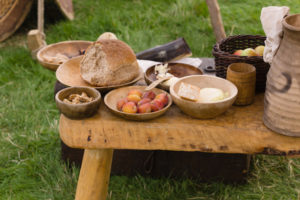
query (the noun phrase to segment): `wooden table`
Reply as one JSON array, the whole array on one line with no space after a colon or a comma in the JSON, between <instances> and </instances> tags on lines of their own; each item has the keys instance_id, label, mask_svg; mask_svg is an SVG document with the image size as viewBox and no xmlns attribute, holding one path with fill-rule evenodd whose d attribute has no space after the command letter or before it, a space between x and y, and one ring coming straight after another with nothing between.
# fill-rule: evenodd
<instances>
[{"instance_id":1,"label":"wooden table","mask_svg":"<svg viewBox=\"0 0 300 200\"><path fill-rule=\"evenodd\" d=\"M224 153L258 154L283 155L291 156L300 154L300 138L284 136L273 132L264 126L262 121L263 109L263 94L259 94L252 105L244 107L239 107L233 106L224 114L214 119L208 120L202 120L194 119L182 113L176 105L172 105L165 115L154 120L143 122L128 121L113 115L103 104L100 107L98 113L89 119L81 120L70 120L61 114L59 126L60 137L69 147L81 148L85 149L84 156L76 192L76 199L84 200L105 199L107 194L112 158L114 149L160 150L193 151Z\"/></svg>"}]
</instances>

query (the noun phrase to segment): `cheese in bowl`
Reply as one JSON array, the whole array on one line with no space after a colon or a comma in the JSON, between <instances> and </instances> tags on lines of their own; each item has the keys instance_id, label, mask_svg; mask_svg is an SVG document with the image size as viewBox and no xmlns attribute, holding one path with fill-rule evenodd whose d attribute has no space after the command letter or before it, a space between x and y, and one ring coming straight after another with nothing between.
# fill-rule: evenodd
<instances>
[{"instance_id":1,"label":"cheese in bowl","mask_svg":"<svg viewBox=\"0 0 300 200\"><path fill-rule=\"evenodd\" d=\"M178 95L182 98L188 100L196 102L209 103L218 101L223 100L228 97L228 92L224 92L223 90L216 88L208 88L210 87L201 88L197 87L197 86L182 82L179 87Z\"/></svg>"},{"instance_id":2,"label":"cheese in bowl","mask_svg":"<svg viewBox=\"0 0 300 200\"><path fill-rule=\"evenodd\" d=\"M205 75L192 75L194 76L189 76L178 79L170 88L170 92L173 100L176 105L186 114L196 118L204 119L208 119L213 118L223 113L232 105L236 98L237 94L237 90L236 86L227 80L218 77Z\"/></svg>"}]
</instances>

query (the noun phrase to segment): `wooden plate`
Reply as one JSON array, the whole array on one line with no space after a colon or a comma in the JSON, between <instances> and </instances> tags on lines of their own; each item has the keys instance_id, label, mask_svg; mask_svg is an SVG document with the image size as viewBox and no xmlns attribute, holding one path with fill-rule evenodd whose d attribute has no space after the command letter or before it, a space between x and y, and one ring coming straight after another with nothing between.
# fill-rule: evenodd
<instances>
[{"instance_id":1,"label":"wooden plate","mask_svg":"<svg viewBox=\"0 0 300 200\"><path fill-rule=\"evenodd\" d=\"M56 77L59 82L67 86L87 86L95 88L99 91L101 92L105 92L118 88L125 86L132 85L135 83L143 77L143 72L141 68L140 71L140 75L136 78L129 82L118 85L114 85L102 87L99 87L91 85L83 80L80 74L80 62L83 56L79 56L74 58L73 58L64 63L60 65L56 72Z\"/></svg>"},{"instance_id":2,"label":"wooden plate","mask_svg":"<svg viewBox=\"0 0 300 200\"><path fill-rule=\"evenodd\" d=\"M201 70L191 65L180 63L168 63L168 67L171 69L167 72L170 73L176 77L180 78L185 76L194 75L202 75L203 73ZM155 65L150 67L146 70L146 71L144 75L145 80L148 85L150 85L153 81L157 80L156 77L156 75L154 71L155 67ZM161 84L160 85L159 83L158 88L168 91L169 91L169 87Z\"/></svg>"},{"instance_id":3,"label":"wooden plate","mask_svg":"<svg viewBox=\"0 0 300 200\"><path fill-rule=\"evenodd\" d=\"M116 115L126 119L138 121L143 121L152 119L160 116L164 114L169 108L172 104L172 100L171 96L167 93L169 100L168 105L166 106L161 110L155 112L139 114L135 114L125 113L120 111L116 109L117 102L121 99L125 98L130 90L134 89L138 89L142 91L147 87L145 86L132 86L128 87L125 87L117 89L114 90L105 95L104 102L105 104L109 109L112 112ZM155 94L166 93L166 92L160 89L156 88L152 89L152 90Z\"/></svg>"},{"instance_id":4,"label":"wooden plate","mask_svg":"<svg viewBox=\"0 0 300 200\"><path fill-rule=\"evenodd\" d=\"M39 51L37 55L37 58L40 64L44 67L51 70L55 71L61 63L60 64L57 60L52 62L48 60L51 58L55 58L57 54L61 54L66 56L69 58L80 56L80 51L81 51L85 50L88 46L92 44L92 42L88 41L75 40L73 41L67 41L51 44L44 47L40 50Z\"/></svg>"}]
</instances>

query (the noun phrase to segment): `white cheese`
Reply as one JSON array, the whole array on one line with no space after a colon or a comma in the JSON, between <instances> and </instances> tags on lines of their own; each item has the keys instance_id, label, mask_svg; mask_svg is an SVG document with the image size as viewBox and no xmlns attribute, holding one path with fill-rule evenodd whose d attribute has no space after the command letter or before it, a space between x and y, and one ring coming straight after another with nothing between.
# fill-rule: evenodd
<instances>
[{"instance_id":1,"label":"white cheese","mask_svg":"<svg viewBox=\"0 0 300 200\"><path fill-rule=\"evenodd\" d=\"M168 80L163 82L162 84L161 82L162 85L170 87L170 86L176 82L179 78L178 78L174 76Z\"/></svg>"},{"instance_id":2,"label":"white cheese","mask_svg":"<svg viewBox=\"0 0 300 200\"><path fill-rule=\"evenodd\" d=\"M229 94L225 94L221 89L215 88L202 88L200 91L199 95L198 102L206 103L219 101L225 99L228 95Z\"/></svg>"},{"instance_id":3,"label":"white cheese","mask_svg":"<svg viewBox=\"0 0 300 200\"><path fill-rule=\"evenodd\" d=\"M155 69L155 74L162 76L166 75L169 69L168 66L168 64L159 64L161 65L156 65L154 71Z\"/></svg>"},{"instance_id":4,"label":"white cheese","mask_svg":"<svg viewBox=\"0 0 300 200\"><path fill-rule=\"evenodd\" d=\"M168 64L165 64L161 65L156 65L155 68L155 74L157 74L156 78L158 79L167 77L168 76L172 77L168 80L161 83L163 85L169 87L175 82L179 79L173 75L169 73L168 74L168 70L170 70L170 68L168 68Z\"/></svg>"}]
</instances>

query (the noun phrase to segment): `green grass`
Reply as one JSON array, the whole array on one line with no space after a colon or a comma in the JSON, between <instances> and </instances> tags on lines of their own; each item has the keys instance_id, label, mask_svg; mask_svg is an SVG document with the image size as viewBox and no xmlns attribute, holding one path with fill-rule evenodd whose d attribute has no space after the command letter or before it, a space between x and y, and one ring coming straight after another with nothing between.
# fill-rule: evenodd
<instances>
[{"instance_id":1,"label":"green grass","mask_svg":"<svg viewBox=\"0 0 300 200\"><path fill-rule=\"evenodd\" d=\"M75 168L69 169L60 159L60 142L58 130L59 113L55 105L53 94L55 79L55 74L41 67L37 62L32 60L26 46L26 34L29 29L35 27L34 16L25 21L25 25L12 37L4 42L0 43L0 165L0 200L39 199L73 199L75 192L79 170ZM62 19L54 21L47 16L47 20L52 23L46 23L45 29L48 44L66 40L95 40L102 32L109 31L114 32L122 40L128 43L137 52L175 39L179 37L184 37L190 46L195 57L211 56L211 49L215 42L209 18L208 11L203 0L178 0L174 1L144 0L126 0L98 1L88 0L84 1L74 0L74 7L76 14L76 18L73 22ZM220 182L200 183L184 178L179 180L146 178L139 176L134 177L112 176L109 189L109 199L145 199L177 200L188 199L192 200L205 199L295 199L299 198L300 186L300 159L259 155L254 158L250 175L246 184L240 185L234 185L224 184ZM286 5L290 7L293 14L299 12L300 6L298 0L281 0L259 1L219 0L225 28L227 35L244 34L263 34L259 18L261 7L269 5Z\"/></svg>"}]
</instances>

